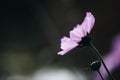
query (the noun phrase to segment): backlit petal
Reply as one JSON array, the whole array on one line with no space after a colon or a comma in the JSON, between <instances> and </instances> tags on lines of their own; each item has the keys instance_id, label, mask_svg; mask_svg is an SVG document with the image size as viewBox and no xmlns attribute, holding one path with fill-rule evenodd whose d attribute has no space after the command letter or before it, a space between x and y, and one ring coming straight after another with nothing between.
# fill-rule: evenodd
<instances>
[{"instance_id":1,"label":"backlit petal","mask_svg":"<svg viewBox=\"0 0 120 80\"><path fill-rule=\"evenodd\" d=\"M79 44L69 38L67 37L63 37L61 40L61 49L65 50L76 47L76 46Z\"/></svg>"},{"instance_id":2,"label":"backlit petal","mask_svg":"<svg viewBox=\"0 0 120 80\"><path fill-rule=\"evenodd\" d=\"M78 43L74 41L67 37L63 37L61 40L61 49L64 50L57 53L60 55L62 55L68 52L72 49L78 46Z\"/></svg>"},{"instance_id":3,"label":"backlit petal","mask_svg":"<svg viewBox=\"0 0 120 80\"><path fill-rule=\"evenodd\" d=\"M78 28L74 28L71 32L70 30L70 38L76 42L80 42L82 38L83 37L87 35L87 34L82 27Z\"/></svg>"},{"instance_id":4,"label":"backlit petal","mask_svg":"<svg viewBox=\"0 0 120 80\"><path fill-rule=\"evenodd\" d=\"M89 12L87 12L83 22L82 22L81 26L84 27L85 31L86 29L88 33L90 33L94 25L95 21L95 19L93 15Z\"/></svg>"}]
</instances>

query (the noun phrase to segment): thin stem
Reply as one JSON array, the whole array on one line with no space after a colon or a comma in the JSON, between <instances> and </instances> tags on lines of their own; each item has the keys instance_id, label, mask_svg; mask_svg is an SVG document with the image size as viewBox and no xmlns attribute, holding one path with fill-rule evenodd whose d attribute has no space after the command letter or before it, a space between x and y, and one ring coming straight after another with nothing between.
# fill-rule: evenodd
<instances>
[{"instance_id":1,"label":"thin stem","mask_svg":"<svg viewBox=\"0 0 120 80\"><path fill-rule=\"evenodd\" d=\"M102 75L99 70L97 71L100 76L102 80L104 80L104 79Z\"/></svg>"},{"instance_id":2,"label":"thin stem","mask_svg":"<svg viewBox=\"0 0 120 80\"><path fill-rule=\"evenodd\" d=\"M95 47L93 47L95 46L90 43L89 45L94 52L95 50L96 55L98 56L99 60L101 60L102 63L108 74L111 80L115 80L114 79L112 75L105 64L102 57L100 53Z\"/></svg>"}]
</instances>

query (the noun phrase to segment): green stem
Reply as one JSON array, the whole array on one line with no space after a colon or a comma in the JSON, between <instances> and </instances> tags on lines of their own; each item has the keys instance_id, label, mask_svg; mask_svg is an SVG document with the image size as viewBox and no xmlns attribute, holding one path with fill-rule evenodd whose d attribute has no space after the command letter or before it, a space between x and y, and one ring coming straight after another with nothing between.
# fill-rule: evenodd
<instances>
[{"instance_id":1,"label":"green stem","mask_svg":"<svg viewBox=\"0 0 120 80\"><path fill-rule=\"evenodd\" d=\"M104 62L102 57L100 53L95 47L93 47L95 46L90 43L89 45L91 48L96 54L99 59L99 61L100 59L102 63L108 74L111 80L115 80L110 72Z\"/></svg>"},{"instance_id":2,"label":"green stem","mask_svg":"<svg viewBox=\"0 0 120 80\"><path fill-rule=\"evenodd\" d=\"M104 79L102 75L99 70L97 71L100 76L102 80L104 80Z\"/></svg>"}]
</instances>

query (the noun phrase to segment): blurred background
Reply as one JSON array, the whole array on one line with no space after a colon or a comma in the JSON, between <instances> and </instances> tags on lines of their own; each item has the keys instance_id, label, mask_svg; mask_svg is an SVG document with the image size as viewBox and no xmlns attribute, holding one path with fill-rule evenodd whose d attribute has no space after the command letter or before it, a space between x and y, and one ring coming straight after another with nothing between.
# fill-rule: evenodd
<instances>
[{"instance_id":1,"label":"blurred background","mask_svg":"<svg viewBox=\"0 0 120 80\"><path fill-rule=\"evenodd\" d=\"M60 38L64 36L68 36L69 35L69 31L73 29L78 23L81 24L85 16L86 12L90 12L94 15L96 20L95 25L91 33L92 37L92 43L96 46L103 56L110 52L111 47L111 43L115 35L117 35L120 31L120 9L119 0L2 0L4 1L0 1L0 79L2 80L6 80L6 78L15 75L19 75L26 76L31 75L38 70L43 68L46 67L51 67L64 68L72 70L82 71L87 76L92 74L93 72L83 69L87 66L93 61L97 59L96 56L93 51L88 48L89 47L79 49L77 48L71 51L67 54L63 56L58 56L57 53L60 49ZM116 68L112 73L114 77L118 80L120 79L120 69Z\"/></svg>"}]
</instances>

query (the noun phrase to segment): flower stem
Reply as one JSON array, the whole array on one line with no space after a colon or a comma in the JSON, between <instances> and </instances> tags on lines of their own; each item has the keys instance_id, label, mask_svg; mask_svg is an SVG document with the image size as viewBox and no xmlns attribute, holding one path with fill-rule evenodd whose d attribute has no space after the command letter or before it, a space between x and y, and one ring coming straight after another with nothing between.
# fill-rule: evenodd
<instances>
[{"instance_id":1,"label":"flower stem","mask_svg":"<svg viewBox=\"0 0 120 80\"><path fill-rule=\"evenodd\" d=\"M94 46L94 44L93 46L90 42L89 44L89 47L94 51L99 59L102 63L109 76L111 80L115 80L110 72L105 64L105 62L104 62L102 57L100 53Z\"/></svg>"},{"instance_id":2,"label":"flower stem","mask_svg":"<svg viewBox=\"0 0 120 80\"><path fill-rule=\"evenodd\" d=\"M102 75L99 70L97 71L100 76L102 80L104 80L104 79Z\"/></svg>"}]
</instances>

